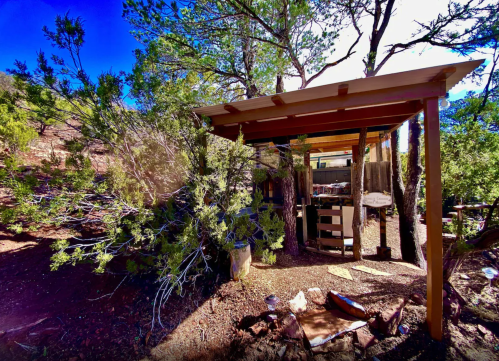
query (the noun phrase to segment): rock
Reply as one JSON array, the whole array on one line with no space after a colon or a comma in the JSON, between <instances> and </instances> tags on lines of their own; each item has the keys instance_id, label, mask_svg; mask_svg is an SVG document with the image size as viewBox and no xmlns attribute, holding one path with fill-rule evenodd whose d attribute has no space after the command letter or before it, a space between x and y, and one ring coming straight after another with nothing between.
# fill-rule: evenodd
<instances>
[{"instance_id":1,"label":"rock","mask_svg":"<svg viewBox=\"0 0 499 361\"><path fill-rule=\"evenodd\" d=\"M301 291L299 291L295 298L289 301L290 308L293 313L298 313L305 312L307 308L307 301L306 301L304 293Z\"/></svg>"},{"instance_id":2,"label":"rock","mask_svg":"<svg viewBox=\"0 0 499 361\"><path fill-rule=\"evenodd\" d=\"M448 294L446 290L442 290L442 298L448 297L447 296Z\"/></svg>"},{"instance_id":3,"label":"rock","mask_svg":"<svg viewBox=\"0 0 499 361\"><path fill-rule=\"evenodd\" d=\"M325 305L326 301L326 299L322 292L320 288L311 288L308 290L308 294L314 304L321 306Z\"/></svg>"},{"instance_id":4,"label":"rock","mask_svg":"<svg viewBox=\"0 0 499 361\"><path fill-rule=\"evenodd\" d=\"M377 343L377 338L368 330L364 328L355 331L355 336L356 342L358 342L361 348L365 350L366 349L372 346Z\"/></svg>"},{"instance_id":5,"label":"rock","mask_svg":"<svg viewBox=\"0 0 499 361\"><path fill-rule=\"evenodd\" d=\"M345 338L341 338L333 339L332 341L319 346L313 347L311 351L315 354L323 354L331 352L343 352L351 350L352 340L350 337L343 337Z\"/></svg>"},{"instance_id":6,"label":"rock","mask_svg":"<svg viewBox=\"0 0 499 361\"><path fill-rule=\"evenodd\" d=\"M355 317L362 319L367 319L369 318L367 313L363 306L362 306L356 302L349 299L341 295L335 291L329 291L328 296L330 302L338 306L345 312Z\"/></svg>"},{"instance_id":7,"label":"rock","mask_svg":"<svg viewBox=\"0 0 499 361\"><path fill-rule=\"evenodd\" d=\"M390 336L396 335L398 327L402 319L403 313L403 309L405 305L405 298L399 297L390 302L385 310L381 314L379 318L379 323L380 331L384 334Z\"/></svg>"},{"instance_id":8,"label":"rock","mask_svg":"<svg viewBox=\"0 0 499 361\"><path fill-rule=\"evenodd\" d=\"M378 329L379 327L379 323L377 318L375 317L373 318L371 318L368 322L369 327L371 327L373 329Z\"/></svg>"},{"instance_id":9,"label":"rock","mask_svg":"<svg viewBox=\"0 0 499 361\"><path fill-rule=\"evenodd\" d=\"M268 322L272 322L277 320L277 315L275 314L268 314L266 317L266 321Z\"/></svg>"},{"instance_id":10,"label":"rock","mask_svg":"<svg viewBox=\"0 0 499 361\"><path fill-rule=\"evenodd\" d=\"M461 274L460 277L461 279L466 280L470 280L470 277L469 276L465 274Z\"/></svg>"},{"instance_id":11,"label":"rock","mask_svg":"<svg viewBox=\"0 0 499 361\"><path fill-rule=\"evenodd\" d=\"M444 298L443 303L443 311L445 315L449 316L453 324L456 325L458 324L461 311L461 307L457 299L453 298L452 299L448 298Z\"/></svg>"},{"instance_id":12,"label":"rock","mask_svg":"<svg viewBox=\"0 0 499 361\"><path fill-rule=\"evenodd\" d=\"M284 346L278 351L278 355L281 359L283 357L286 351L286 346Z\"/></svg>"},{"instance_id":13,"label":"rock","mask_svg":"<svg viewBox=\"0 0 499 361\"><path fill-rule=\"evenodd\" d=\"M300 326L297 320L295 315L291 313L287 314L281 322L283 330L283 335L289 338L297 339L301 339L303 338L303 334Z\"/></svg>"},{"instance_id":14,"label":"rock","mask_svg":"<svg viewBox=\"0 0 499 361\"><path fill-rule=\"evenodd\" d=\"M249 330L256 336L263 335L267 333L268 332L268 328L264 321L260 321L262 322L259 322L250 327Z\"/></svg>"},{"instance_id":15,"label":"rock","mask_svg":"<svg viewBox=\"0 0 499 361\"><path fill-rule=\"evenodd\" d=\"M482 325L478 325L477 328L478 332L483 336L487 335L489 332L489 330Z\"/></svg>"},{"instance_id":16,"label":"rock","mask_svg":"<svg viewBox=\"0 0 499 361\"><path fill-rule=\"evenodd\" d=\"M425 298L422 294L418 293L415 293L411 295L411 300L415 303L419 305L426 306L427 302Z\"/></svg>"}]
</instances>

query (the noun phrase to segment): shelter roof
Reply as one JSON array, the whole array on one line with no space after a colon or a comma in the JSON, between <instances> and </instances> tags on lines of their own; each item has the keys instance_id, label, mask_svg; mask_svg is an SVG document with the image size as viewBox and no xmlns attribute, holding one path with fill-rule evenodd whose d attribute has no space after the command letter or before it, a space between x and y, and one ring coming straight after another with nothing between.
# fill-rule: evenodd
<instances>
[{"instance_id":1,"label":"shelter roof","mask_svg":"<svg viewBox=\"0 0 499 361\"><path fill-rule=\"evenodd\" d=\"M360 128L367 127L370 132L384 132L393 130L409 118L422 111L422 100L426 98L444 97L448 91L481 64L484 60L475 60L459 63L449 64L366 78L357 79L278 94L194 109L195 113L210 117L216 134L229 139L235 139L241 129L247 142L261 142L283 136L293 138L301 134L308 134L309 138L349 134L357 134ZM343 146L349 147L351 142L343 141Z\"/></svg>"}]
</instances>

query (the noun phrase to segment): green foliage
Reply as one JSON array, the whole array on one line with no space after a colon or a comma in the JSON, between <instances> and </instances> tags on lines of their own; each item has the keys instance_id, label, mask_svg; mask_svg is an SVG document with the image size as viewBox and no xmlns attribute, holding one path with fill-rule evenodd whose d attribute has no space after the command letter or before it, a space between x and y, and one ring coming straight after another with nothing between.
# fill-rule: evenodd
<instances>
[{"instance_id":1,"label":"green foliage","mask_svg":"<svg viewBox=\"0 0 499 361\"><path fill-rule=\"evenodd\" d=\"M465 203L472 202L478 200L485 202L492 202L499 194L499 151L499 104L495 98L487 102L485 107L481 110L482 96L470 94L465 98L452 103L449 109L442 113L441 138L442 166L442 182L444 198L453 196Z\"/></svg>"},{"instance_id":2,"label":"green foliage","mask_svg":"<svg viewBox=\"0 0 499 361\"><path fill-rule=\"evenodd\" d=\"M0 103L0 142L5 146L12 150L12 152L23 151L27 151L29 144L38 136L35 130L27 124L26 115L22 112L10 108L6 105Z\"/></svg>"}]
</instances>

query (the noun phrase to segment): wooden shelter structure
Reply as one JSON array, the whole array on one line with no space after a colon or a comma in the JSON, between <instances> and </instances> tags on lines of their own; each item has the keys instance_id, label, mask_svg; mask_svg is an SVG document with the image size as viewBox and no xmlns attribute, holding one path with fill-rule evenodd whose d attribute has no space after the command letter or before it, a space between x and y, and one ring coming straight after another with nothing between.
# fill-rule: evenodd
<instances>
[{"instance_id":1,"label":"wooden shelter structure","mask_svg":"<svg viewBox=\"0 0 499 361\"><path fill-rule=\"evenodd\" d=\"M356 154L360 128L368 128L367 144L379 142L382 135L394 131L406 120L423 111L424 119L427 221L427 320L431 336L440 341L442 337L442 299L443 275L441 169L440 162L440 143L439 98L445 97L448 91L481 64L484 60L475 60L373 77L364 78L284 93L195 109L196 114L209 117L214 128L214 134L234 140L242 130L246 144L270 142L277 138L287 137L290 143L300 135L308 134L307 142L312 145L311 152L321 152L350 149Z\"/></svg>"}]
</instances>

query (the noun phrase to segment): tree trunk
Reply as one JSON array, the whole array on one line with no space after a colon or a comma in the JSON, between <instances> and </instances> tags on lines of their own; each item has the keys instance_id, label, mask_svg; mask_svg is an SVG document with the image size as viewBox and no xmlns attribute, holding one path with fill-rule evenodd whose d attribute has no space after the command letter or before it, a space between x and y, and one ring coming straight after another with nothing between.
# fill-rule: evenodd
<instances>
[{"instance_id":1,"label":"tree trunk","mask_svg":"<svg viewBox=\"0 0 499 361\"><path fill-rule=\"evenodd\" d=\"M426 269L426 261L423 255L419 240L417 226L418 226L417 211L417 204L419 193L422 170L421 161L421 125L417 116L409 120L409 144L407 170L407 182L403 198L404 209L402 218L399 218L401 245L401 254L404 261L418 265L421 269Z\"/></svg>"},{"instance_id":2,"label":"tree trunk","mask_svg":"<svg viewBox=\"0 0 499 361\"><path fill-rule=\"evenodd\" d=\"M359 142L357 158L355 163L353 163L354 175L353 195L354 207L354 211L352 223L353 233L353 251L355 260L362 260L362 209L364 186L363 177L364 179L364 164L367 128L361 128L359 136Z\"/></svg>"},{"instance_id":3,"label":"tree trunk","mask_svg":"<svg viewBox=\"0 0 499 361\"><path fill-rule=\"evenodd\" d=\"M409 121L409 146L407 170L407 185L404 187L402 175L399 146L399 130L392 133L391 141L392 153L392 169L393 177L392 179L395 202L399 213L399 223L400 243L402 258L405 261L426 269L426 261L423 255L419 241L417 226L418 225L417 212L417 205L422 171L421 160L421 144L420 140L421 132L421 126L416 116Z\"/></svg>"},{"instance_id":4,"label":"tree trunk","mask_svg":"<svg viewBox=\"0 0 499 361\"><path fill-rule=\"evenodd\" d=\"M282 192L284 200L283 203L283 218L285 223L284 228L285 231L284 248L285 253L295 256L299 254L298 242L296 232L296 198L294 176L294 171L292 157L291 155L281 158L281 165L288 174L282 179Z\"/></svg>"}]
</instances>

